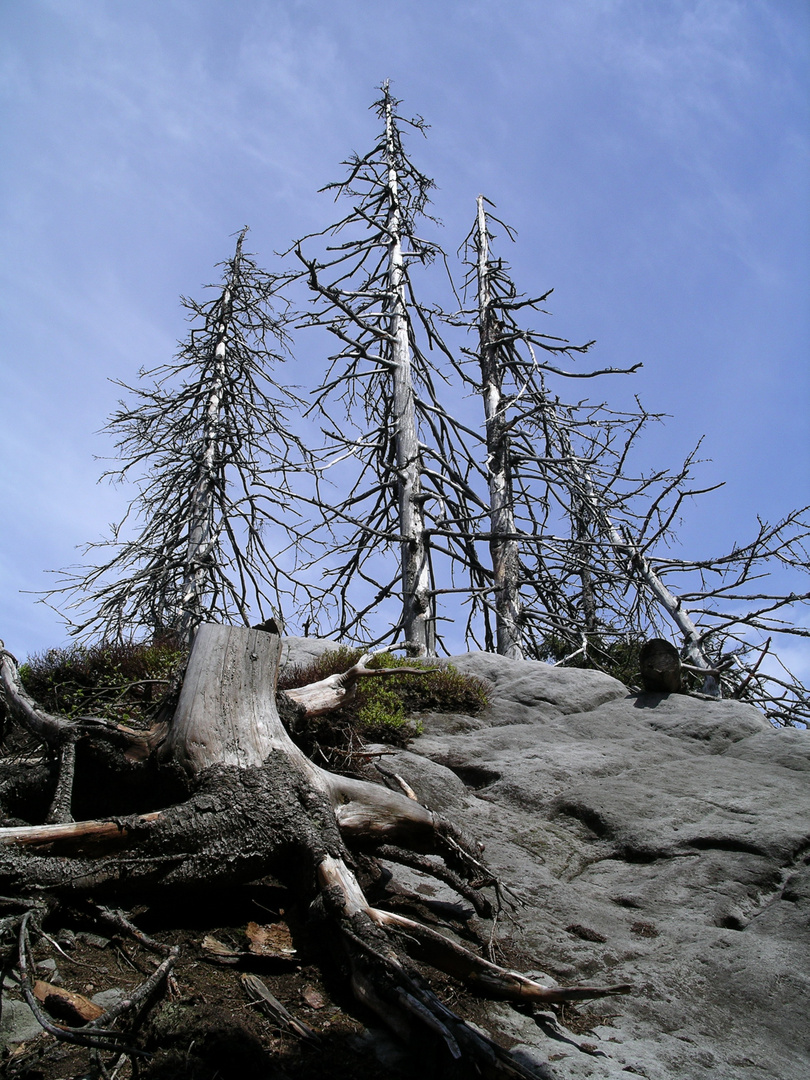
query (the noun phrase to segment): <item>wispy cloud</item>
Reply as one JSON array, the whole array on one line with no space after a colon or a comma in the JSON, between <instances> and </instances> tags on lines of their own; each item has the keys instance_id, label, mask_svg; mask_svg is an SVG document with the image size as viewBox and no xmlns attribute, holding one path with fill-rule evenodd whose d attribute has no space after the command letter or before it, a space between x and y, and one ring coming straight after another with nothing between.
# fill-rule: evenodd
<instances>
[{"instance_id":1,"label":"wispy cloud","mask_svg":"<svg viewBox=\"0 0 810 1080\"><path fill-rule=\"evenodd\" d=\"M5 127L0 211L7 450L16 463L3 507L25 526L5 553L8 574L27 578L41 551L19 539L50 524L51 537L98 536L107 524L107 504L91 495L98 471L91 432L101 426L114 394L104 380L109 375L130 379L141 364L169 355L185 331L176 297L217 276L212 264L227 256L233 230L249 223L252 247L265 264L295 236L325 225L334 210L315 188L342 175L341 160L368 147L378 125L368 110L376 84L390 76L407 112L421 112L432 125L429 139L412 144L418 163L437 178L436 211L446 222L444 245L452 252L470 226L475 196L483 189L520 230L519 245L500 249L528 290L557 285L550 322L567 337L597 337L607 362L646 361L637 386L651 406L678 415L650 452L673 459L706 430L717 473L731 480L722 513L701 518L692 534L710 546L728 521L748 523L760 502L793 502L809 483L784 468L785 454L800 461L807 437L806 292L810 278L807 251L809 8L770 0L508 0L431 0L384 6L377 0L140 0L34 0L0 6L0 89ZM69 550L45 564L69 562Z\"/></svg>"}]
</instances>

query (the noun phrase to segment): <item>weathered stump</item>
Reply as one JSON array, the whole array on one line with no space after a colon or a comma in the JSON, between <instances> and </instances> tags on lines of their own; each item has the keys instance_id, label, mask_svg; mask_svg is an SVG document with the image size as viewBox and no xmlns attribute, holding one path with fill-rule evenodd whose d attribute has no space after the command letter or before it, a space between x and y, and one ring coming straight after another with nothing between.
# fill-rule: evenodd
<instances>
[{"instance_id":1,"label":"weathered stump","mask_svg":"<svg viewBox=\"0 0 810 1080\"><path fill-rule=\"evenodd\" d=\"M454 975L481 993L525 1004L600 996L627 988L547 987L490 963L419 923L370 904L355 874L351 847L361 846L366 860L379 846L388 860L414 864L421 852L441 856L446 866L430 863L432 871L474 903L481 914L490 909L471 885L495 884L475 847L447 822L407 795L366 781L332 774L313 764L291 740L280 718L275 691L281 638L273 632L205 624L196 635L176 712L157 754L180 765L188 775L192 791L188 800L160 811L118 819L0 829L0 889L4 893L131 897L143 890L235 885L273 874L285 882L330 925L329 939L337 950L356 996L402 1036L437 1039L458 1076L469 1076L471 1066L485 1076L540 1076L447 1009L401 958L399 949ZM299 702L312 698L320 711L331 694L338 701L352 681L338 679L299 696ZM361 663L353 678L366 673ZM106 733L122 738L121 728Z\"/></svg>"}]
</instances>

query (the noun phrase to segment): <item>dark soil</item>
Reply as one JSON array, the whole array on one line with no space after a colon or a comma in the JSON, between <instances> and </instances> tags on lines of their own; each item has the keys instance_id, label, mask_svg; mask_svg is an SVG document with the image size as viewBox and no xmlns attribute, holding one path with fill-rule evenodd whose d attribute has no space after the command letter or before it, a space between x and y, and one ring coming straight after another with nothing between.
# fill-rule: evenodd
<instances>
[{"instance_id":1,"label":"dark soil","mask_svg":"<svg viewBox=\"0 0 810 1080\"><path fill-rule=\"evenodd\" d=\"M148 1053L134 1065L126 1059L115 1076L120 1080L291 1080L395 1080L418 1073L425 1079L442 1076L443 1067L431 1058L425 1046L415 1055L382 1030L379 1019L354 1002L337 959L328 956L328 946L306 920L306 914L289 907L290 894L278 884L267 881L222 893L188 896L143 906L130 913L140 929L162 943L181 946L173 979L138 1022L120 1025L128 1043ZM55 925L46 924L46 934L34 946L34 963L55 960L57 972L39 967L37 977L88 997L116 987L131 993L155 969L157 955L97 918L88 907L82 911L63 912ZM4 1048L0 1075L23 1080L76 1080L100 1075L90 1069L89 1050L59 1042L44 1032L26 1044ZM240 977L247 972L255 974L286 1009L315 1033L314 1040L301 1039L249 1002ZM249 922L290 929L295 956L250 956L246 928ZM483 1004L432 970L421 972L451 1009L487 1028ZM223 960L204 947L205 938L212 938L244 956ZM23 997L17 988L5 991L5 999ZM109 1067L110 1055L101 1056Z\"/></svg>"}]
</instances>

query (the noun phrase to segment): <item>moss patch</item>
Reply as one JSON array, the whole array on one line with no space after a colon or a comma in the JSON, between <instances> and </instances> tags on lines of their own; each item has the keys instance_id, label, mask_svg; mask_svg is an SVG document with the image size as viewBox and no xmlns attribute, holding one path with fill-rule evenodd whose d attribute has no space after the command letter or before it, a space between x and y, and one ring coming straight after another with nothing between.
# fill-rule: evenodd
<instances>
[{"instance_id":1,"label":"moss patch","mask_svg":"<svg viewBox=\"0 0 810 1080\"><path fill-rule=\"evenodd\" d=\"M377 741L402 746L421 732L420 712L438 712L479 713L488 703L486 684L480 679L463 674L452 666L435 661L413 661L384 652L376 655L368 664L369 668L404 668L425 667L425 674L406 674L361 680L353 701L335 712L308 720L293 734L307 754L329 761L330 767L337 767L341 756L361 752L363 741ZM342 647L330 651L311 663L286 670L279 679L279 690L295 689L345 671L358 662L364 650Z\"/></svg>"}]
</instances>

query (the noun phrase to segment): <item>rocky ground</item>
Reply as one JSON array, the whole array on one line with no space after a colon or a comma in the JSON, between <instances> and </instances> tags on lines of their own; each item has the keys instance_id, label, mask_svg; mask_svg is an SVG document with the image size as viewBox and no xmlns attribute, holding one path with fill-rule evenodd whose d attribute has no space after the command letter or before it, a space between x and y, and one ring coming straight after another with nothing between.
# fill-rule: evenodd
<instances>
[{"instance_id":1,"label":"rocky ground","mask_svg":"<svg viewBox=\"0 0 810 1080\"><path fill-rule=\"evenodd\" d=\"M491 708L477 716L430 714L422 717L425 731L406 751L380 747L386 768L400 774L427 805L452 817L486 845L484 857L522 902L506 910L495 931L502 961L554 983L630 983L632 993L547 1013L521 1012L500 1003L482 1004L427 972L458 1009L558 1080L614 1080L636 1074L652 1080L804 1080L810 1073L810 1030L806 1021L810 965L810 732L772 729L755 710L735 702L710 702L678 695L629 695L625 687L606 676L478 653L451 658L456 666L491 683ZM180 906L144 910L137 922L156 937L183 944L175 995L153 1014L151 1037L159 1056L141 1070L142 1077L211 1076L261 1076L262 1050L272 1050L278 1067L289 1077L392 1077L414 1074L407 1048L398 1048L338 987L324 982L316 962L318 943L308 938L276 885L266 882L241 890L239 903L192 897ZM146 959L115 937L88 939L79 928L56 948L41 950L39 976L91 996L136 982ZM60 1061L40 1059L51 1037L37 1034L19 1001L3 1010L9 1071L51 1079L79 1075L77 1051L66 1049ZM238 952L249 952L248 923L288 926L296 954L251 955L226 964L204 945L211 936ZM248 1003L241 977L248 971L260 976L278 999L317 1033L315 1040L296 1037ZM404 885L424 902L426 913L459 912L459 899L425 875L410 871ZM188 1047L183 1024L193 1015L210 1015L214 1036L207 1046ZM286 661L301 663L328 645L308 639L289 639ZM20 997L10 984L5 995L9 1003Z\"/></svg>"},{"instance_id":2,"label":"rocky ground","mask_svg":"<svg viewBox=\"0 0 810 1080\"><path fill-rule=\"evenodd\" d=\"M810 732L772 729L754 709L735 702L709 702L678 695L628 695L624 687L603 676L479 654L452 658L457 667L492 681L492 709L478 718L437 716L425 719L426 732L409 753L397 754L397 767L425 801L450 812L485 842L488 861L527 901L500 929L506 943L524 954L527 965L562 983L582 980L631 983L632 995L593 1003L588 1012L597 1022L580 1049L502 1006L491 1007L493 1019L547 1062L559 1078L616 1078L633 1073L652 1079L722 1077L754 1080L799 1080L810 1075L810 1030L806 1021L810 968Z\"/></svg>"}]
</instances>

